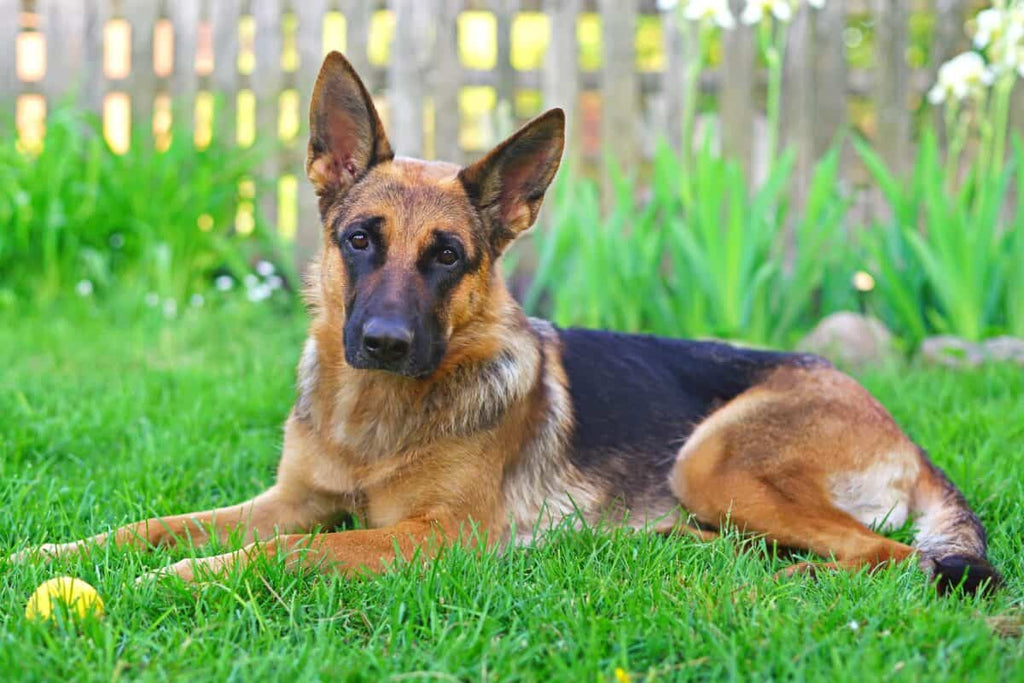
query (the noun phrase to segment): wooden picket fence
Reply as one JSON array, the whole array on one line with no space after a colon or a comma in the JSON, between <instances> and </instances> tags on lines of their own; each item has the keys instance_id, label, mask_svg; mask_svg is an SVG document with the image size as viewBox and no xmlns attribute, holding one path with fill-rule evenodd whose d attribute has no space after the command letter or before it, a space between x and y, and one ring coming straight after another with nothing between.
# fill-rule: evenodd
<instances>
[{"instance_id":1,"label":"wooden picket fence","mask_svg":"<svg viewBox=\"0 0 1024 683\"><path fill-rule=\"evenodd\" d=\"M693 45L692 31L652 0L95 0L0 0L0 46L17 46L0 51L0 123L15 119L23 135L69 92L109 121L130 119L158 138L172 116L185 116L199 143L220 134L250 145L254 137L279 139L279 152L267 156L261 174L280 179L279 191L264 191L258 202L266 217L294 236L301 259L317 242L315 206L304 177L305 113L317 70L327 49L342 47L379 101L397 153L463 161L545 106L566 107L570 122L570 163L592 166L606 149L625 169L638 169L662 135L678 146L684 102L683 75ZM979 3L973 0L829 0L822 11L803 7L790 26L784 77L784 143L796 147L798 177L806 180L814 160L849 125L852 106L870 112L858 125L893 165L906 165L912 157L913 119L939 64L966 46L963 19ZM715 97L721 117L721 145L757 173L765 75L757 60L755 30L742 26L722 37L720 60L702 74L701 92ZM461 50L466 12L487 15L494 45L492 67L467 66ZM492 89L495 113L482 135L466 136L460 94L468 87ZM529 25L546 34L542 60L523 69L513 65L514 36L524 17L538 17L547 18ZM913 66L907 61L912 16L930 15L927 58ZM637 67L637 28L658 22L660 49L654 66ZM873 27L872 65L864 68L848 61L855 24ZM600 30L601 59L580 61L583 20ZM222 98L227 110L216 130L205 130L204 112L213 93ZM371 58L370 42L375 25L391 35L385 58ZM242 132L243 108L253 119ZM738 17L744 0L730 0Z\"/></svg>"}]
</instances>

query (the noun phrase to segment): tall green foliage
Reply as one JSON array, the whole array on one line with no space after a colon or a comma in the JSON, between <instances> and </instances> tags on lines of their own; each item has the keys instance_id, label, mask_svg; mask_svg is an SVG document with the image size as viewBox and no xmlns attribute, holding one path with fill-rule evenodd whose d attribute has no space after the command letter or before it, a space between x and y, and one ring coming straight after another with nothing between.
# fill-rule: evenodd
<instances>
[{"instance_id":1,"label":"tall green foliage","mask_svg":"<svg viewBox=\"0 0 1024 683\"><path fill-rule=\"evenodd\" d=\"M134 138L130 152L118 156L106 145L95 117L70 109L57 109L49 118L41 152L26 155L11 138L0 139L0 289L35 298L49 298L86 278L98 289L128 283L164 297L181 298L202 287L214 270L247 271L246 252L272 249L271 237L258 216L253 235L237 235L232 227L240 201L239 188L258 162L257 152L242 150L217 141L201 151L195 148L187 131L174 131L174 143L165 152Z\"/></svg>"},{"instance_id":2,"label":"tall green foliage","mask_svg":"<svg viewBox=\"0 0 1024 683\"><path fill-rule=\"evenodd\" d=\"M529 309L551 314L558 323L698 337L723 337L777 345L792 342L797 333L813 323L829 271L847 267L843 219L847 203L837 192L839 154L833 149L816 168L807 198L799 213L790 211L788 196L793 163L791 155L783 155L760 187L750 191L740 165L719 155L705 143L687 169L667 145L660 146L654 164L649 197L640 202L636 185L614 169L615 200L610 211L603 214L594 184L563 177L554 191L551 222L537 229L539 265L525 303Z\"/></svg>"},{"instance_id":3,"label":"tall green foliage","mask_svg":"<svg viewBox=\"0 0 1024 683\"><path fill-rule=\"evenodd\" d=\"M964 181L957 184L946 167L934 134L927 130L921 142L912 177L906 182L897 177L868 145L857 143L857 150L889 204L891 219L875 225L866 238L867 248L879 276L877 302L881 313L912 345L931 332L953 334L976 340L1004 330L1021 332L1024 315L1024 281L1019 272L1024 264L1024 231L1019 211L1009 211L1014 188L1019 193L1024 184L1020 170L1024 159L1020 140L1015 140L1013 160L993 173L986 163L973 163Z\"/></svg>"}]
</instances>

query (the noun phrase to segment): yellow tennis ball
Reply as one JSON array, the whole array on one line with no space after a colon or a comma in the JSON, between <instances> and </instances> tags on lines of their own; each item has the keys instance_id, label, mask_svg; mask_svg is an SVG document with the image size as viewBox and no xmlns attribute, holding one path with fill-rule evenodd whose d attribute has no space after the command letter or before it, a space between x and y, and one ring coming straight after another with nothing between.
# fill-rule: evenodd
<instances>
[{"instance_id":1,"label":"yellow tennis ball","mask_svg":"<svg viewBox=\"0 0 1024 683\"><path fill-rule=\"evenodd\" d=\"M68 613L82 618L91 613L97 617L103 616L103 603L95 588L83 580L69 577L58 577L46 581L37 588L29 599L25 613L29 620L53 620L58 602L66 605Z\"/></svg>"}]
</instances>

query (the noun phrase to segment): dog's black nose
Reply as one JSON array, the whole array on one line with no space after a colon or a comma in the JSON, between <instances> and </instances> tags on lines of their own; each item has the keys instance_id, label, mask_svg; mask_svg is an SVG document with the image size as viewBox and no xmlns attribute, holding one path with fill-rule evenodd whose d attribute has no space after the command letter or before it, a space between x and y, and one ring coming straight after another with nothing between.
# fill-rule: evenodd
<instances>
[{"instance_id":1,"label":"dog's black nose","mask_svg":"<svg viewBox=\"0 0 1024 683\"><path fill-rule=\"evenodd\" d=\"M372 318L363 326L363 346L367 354L374 359L386 363L394 363L403 359L407 356L410 350L413 338L413 332L408 326L399 321L380 318Z\"/></svg>"}]
</instances>

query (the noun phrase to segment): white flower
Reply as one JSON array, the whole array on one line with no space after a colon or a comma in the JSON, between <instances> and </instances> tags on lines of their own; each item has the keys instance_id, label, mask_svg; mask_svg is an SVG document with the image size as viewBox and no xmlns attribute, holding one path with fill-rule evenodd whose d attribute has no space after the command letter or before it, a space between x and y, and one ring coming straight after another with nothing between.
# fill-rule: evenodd
<instances>
[{"instance_id":1,"label":"white flower","mask_svg":"<svg viewBox=\"0 0 1024 683\"><path fill-rule=\"evenodd\" d=\"M265 284L259 284L253 287L252 287L247 290L247 297L250 302L258 303L270 297L273 291Z\"/></svg>"},{"instance_id":2,"label":"white flower","mask_svg":"<svg viewBox=\"0 0 1024 683\"><path fill-rule=\"evenodd\" d=\"M175 318L177 316L178 308L177 300L169 298L163 302L163 313L166 318L171 319Z\"/></svg>"},{"instance_id":3,"label":"white flower","mask_svg":"<svg viewBox=\"0 0 1024 683\"><path fill-rule=\"evenodd\" d=\"M1006 14L1003 10L995 8L989 8L978 13L975 18L975 31L973 39L974 46L978 49L983 49L993 42L1001 33L1004 27L1007 18Z\"/></svg>"},{"instance_id":4,"label":"white flower","mask_svg":"<svg viewBox=\"0 0 1024 683\"><path fill-rule=\"evenodd\" d=\"M683 10L682 16L689 21L703 22L709 21L726 30L734 28L736 24L735 20L729 8L728 0L688 0Z\"/></svg>"},{"instance_id":5,"label":"white flower","mask_svg":"<svg viewBox=\"0 0 1024 683\"><path fill-rule=\"evenodd\" d=\"M87 279L83 279L77 283L76 288L75 288L78 295L82 297L87 297L91 296L94 290L93 283Z\"/></svg>"},{"instance_id":6,"label":"white flower","mask_svg":"<svg viewBox=\"0 0 1024 683\"><path fill-rule=\"evenodd\" d=\"M815 9L819 10L824 8L826 4L826 0L807 0L809 6Z\"/></svg>"},{"instance_id":7,"label":"white flower","mask_svg":"<svg viewBox=\"0 0 1024 683\"><path fill-rule=\"evenodd\" d=\"M674 9L678 4L678 0L657 0L656 4L657 8L660 12L668 12Z\"/></svg>"},{"instance_id":8,"label":"white flower","mask_svg":"<svg viewBox=\"0 0 1024 683\"><path fill-rule=\"evenodd\" d=\"M993 55L993 57L1001 56L1001 67L1011 71L1015 69L1024 76L1024 5L1019 12L1012 13L1010 17L1016 17L1009 24L1006 29L1004 41L1002 45L1002 55Z\"/></svg>"},{"instance_id":9,"label":"white flower","mask_svg":"<svg viewBox=\"0 0 1024 683\"><path fill-rule=\"evenodd\" d=\"M267 277L274 274L276 271L275 267L270 261L262 260L256 264L256 271L260 276Z\"/></svg>"},{"instance_id":10,"label":"white flower","mask_svg":"<svg viewBox=\"0 0 1024 683\"><path fill-rule=\"evenodd\" d=\"M276 275L270 275L266 280L266 284L272 291L280 289L283 285L283 280L280 276Z\"/></svg>"},{"instance_id":11,"label":"white flower","mask_svg":"<svg viewBox=\"0 0 1024 683\"><path fill-rule=\"evenodd\" d=\"M788 0L748 0L741 16L741 22L747 25L751 25L759 23L764 19L766 13L770 13L779 21L783 23L789 22L792 18L793 10L792 6Z\"/></svg>"},{"instance_id":12,"label":"white flower","mask_svg":"<svg viewBox=\"0 0 1024 683\"><path fill-rule=\"evenodd\" d=\"M234 285L234 279L229 275L220 275L215 280L215 286L217 290L224 292L231 290Z\"/></svg>"},{"instance_id":13,"label":"white flower","mask_svg":"<svg viewBox=\"0 0 1024 683\"><path fill-rule=\"evenodd\" d=\"M937 82L928 93L928 100L935 105L939 104L950 98L962 100L971 95L976 95L993 82L994 78L992 73L986 66L982 57L977 52L965 52L951 59L939 68Z\"/></svg>"},{"instance_id":14,"label":"white flower","mask_svg":"<svg viewBox=\"0 0 1024 683\"><path fill-rule=\"evenodd\" d=\"M205 299L201 294L195 293L190 298L190 305L194 308L198 308L202 307L205 303Z\"/></svg>"},{"instance_id":15,"label":"white flower","mask_svg":"<svg viewBox=\"0 0 1024 683\"><path fill-rule=\"evenodd\" d=\"M979 12L974 19L975 29L973 40L975 48L986 52L992 69L997 75L1016 70L1024 74L1024 4L1018 4L1008 9L990 8Z\"/></svg>"},{"instance_id":16,"label":"white flower","mask_svg":"<svg viewBox=\"0 0 1024 683\"><path fill-rule=\"evenodd\" d=\"M145 295L144 300L145 304L150 307L156 307L160 303L160 299L159 295L155 292L150 292Z\"/></svg>"},{"instance_id":17,"label":"white flower","mask_svg":"<svg viewBox=\"0 0 1024 683\"><path fill-rule=\"evenodd\" d=\"M847 625L848 628L853 631L858 631L860 627L859 623L855 620L851 620Z\"/></svg>"},{"instance_id":18,"label":"white flower","mask_svg":"<svg viewBox=\"0 0 1024 683\"><path fill-rule=\"evenodd\" d=\"M244 276L243 281L244 284L247 289L251 289L255 287L259 284L259 280L257 276L253 274L248 274Z\"/></svg>"}]
</instances>

